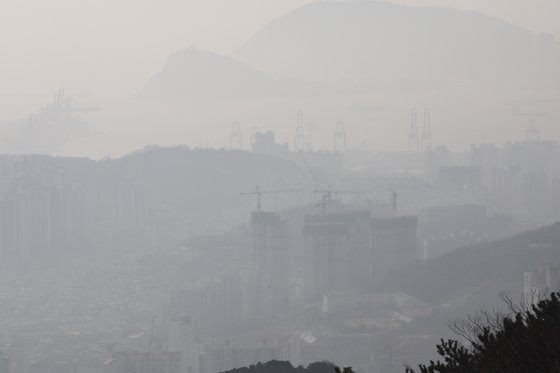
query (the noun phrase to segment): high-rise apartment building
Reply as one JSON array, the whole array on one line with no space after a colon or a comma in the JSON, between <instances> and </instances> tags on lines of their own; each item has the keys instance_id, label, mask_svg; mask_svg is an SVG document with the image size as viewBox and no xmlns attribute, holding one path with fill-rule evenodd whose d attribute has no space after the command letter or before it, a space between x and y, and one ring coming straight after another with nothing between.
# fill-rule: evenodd
<instances>
[{"instance_id":1,"label":"high-rise apartment building","mask_svg":"<svg viewBox=\"0 0 560 373\"><path fill-rule=\"evenodd\" d=\"M418 218L415 216L402 216L388 219L372 219L371 227L372 227L371 239L372 259L371 266L374 280L381 280L386 278L391 272L409 265L418 259L417 246L417 234Z\"/></svg>"},{"instance_id":2,"label":"high-rise apartment building","mask_svg":"<svg viewBox=\"0 0 560 373\"><path fill-rule=\"evenodd\" d=\"M254 252L253 262L255 273L258 279L256 290L257 314L263 315L284 306L288 304L289 300L290 258L290 232L288 220L282 218L277 214L269 212L255 211L251 216L253 231L253 254Z\"/></svg>"}]
</instances>

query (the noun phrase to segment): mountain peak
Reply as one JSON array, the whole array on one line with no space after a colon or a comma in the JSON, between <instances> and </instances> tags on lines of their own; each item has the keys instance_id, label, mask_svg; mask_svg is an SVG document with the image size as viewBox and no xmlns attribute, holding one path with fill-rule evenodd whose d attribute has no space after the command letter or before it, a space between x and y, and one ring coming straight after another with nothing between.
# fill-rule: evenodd
<instances>
[{"instance_id":1,"label":"mountain peak","mask_svg":"<svg viewBox=\"0 0 560 373\"><path fill-rule=\"evenodd\" d=\"M275 20L261 30L232 54L235 59L279 78L293 78L317 80L359 79L378 80L430 80L490 82L531 81L546 82L552 80L559 83L560 47L553 38L537 34L495 18L476 13L444 8L404 6L380 1L354 0L350 1L318 1L307 4Z\"/></svg>"},{"instance_id":2,"label":"mountain peak","mask_svg":"<svg viewBox=\"0 0 560 373\"><path fill-rule=\"evenodd\" d=\"M273 83L272 79L265 74L253 68L244 65L227 56L194 47L190 47L173 53L168 58L161 72L152 77L145 86L143 92L144 96L200 97L231 96L241 96L257 92L261 93L267 91Z\"/></svg>"}]
</instances>

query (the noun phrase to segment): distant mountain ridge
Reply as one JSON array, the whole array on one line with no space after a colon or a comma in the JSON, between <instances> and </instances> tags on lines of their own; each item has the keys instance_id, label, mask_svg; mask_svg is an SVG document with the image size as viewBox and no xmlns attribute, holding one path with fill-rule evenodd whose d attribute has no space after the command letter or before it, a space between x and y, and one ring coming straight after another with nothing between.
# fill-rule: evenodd
<instances>
[{"instance_id":1,"label":"distant mountain ridge","mask_svg":"<svg viewBox=\"0 0 560 373\"><path fill-rule=\"evenodd\" d=\"M440 80L502 83L513 81L548 84L560 82L560 44L551 36L533 33L500 20L477 13L442 8L402 6L379 1L356 0L352 1L318 1L307 4L274 21L257 33L231 55L238 60L277 77L303 78L317 80L357 79L380 80Z\"/></svg>"},{"instance_id":2,"label":"distant mountain ridge","mask_svg":"<svg viewBox=\"0 0 560 373\"><path fill-rule=\"evenodd\" d=\"M186 97L252 97L362 93L395 88L441 87L446 84L475 84L518 85L532 87L560 87L560 45L552 36L535 33L479 13L432 7L412 7L371 0L350 0L346 1L318 1L307 4L271 22L228 56L194 48L180 50L170 55L163 68L146 83L141 95L145 97L173 98Z\"/></svg>"},{"instance_id":3,"label":"distant mountain ridge","mask_svg":"<svg viewBox=\"0 0 560 373\"><path fill-rule=\"evenodd\" d=\"M387 282L393 287L435 304L460 302L462 307L488 307L499 302L498 292L507 292L516 300L522 292L524 272L535 271L546 265L553 266L560 266L560 222L549 226L515 235L506 239L463 248L418 264L403 273L397 274ZM556 287L553 291L560 289L560 282Z\"/></svg>"},{"instance_id":4,"label":"distant mountain ridge","mask_svg":"<svg viewBox=\"0 0 560 373\"><path fill-rule=\"evenodd\" d=\"M159 96L163 97L170 96L189 96L200 97L252 95L257 94L268 94L274 89L275 81L268 75L228 57L215 53L194 48L189 48L175 52L169 56L162 71L151 78L145 86L143 92L143 96Z\"/></svg>"},{"instance_id":5,"label":"distant mountain ridge","mask_svg":"<svg viewBox=\"0 0 560 373\"><path fill-rule=\"evenodd\" d=\"M142 97L176 98L195 97L202 98L206 97L221 98L250 98L288 95L296 93L306 95L323 93L339 89L340 88L315 82L309 82L301 80L281 79L276 79L265 73L246 64L241 63L228 56L192 47L175 52L169 56L162 70L151 78L145 85L141 93Z\"/></svg>"},{"instance_id":6,"label":"distant mountain ridge","mask_svg":"<svg viewBox=\"0 0 560 373\"><path fill-rule=\"evenodd\" d=\"M155 213L181 218L182 223L189 222L184 226L176 227L177 221L170 220L165 228L177 234L217 233L229 229L248 217L248 212L244 208L253 202L239 196L239 192L253 189L255 185L268 185L286 182L297 173L297 166L290 162L245 151L239 151L204 149L194 149L184 146L163 147L150 146L121 158L106 162L101 162L107 175L114 175L138 185L150 206L157 206Z\"/></svg>"}]
</instances>

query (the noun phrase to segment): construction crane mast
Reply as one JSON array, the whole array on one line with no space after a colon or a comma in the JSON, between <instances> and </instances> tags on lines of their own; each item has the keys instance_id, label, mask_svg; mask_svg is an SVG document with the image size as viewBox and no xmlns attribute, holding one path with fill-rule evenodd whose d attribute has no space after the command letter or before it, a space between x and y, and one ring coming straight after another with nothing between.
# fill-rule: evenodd
<instances>
[{"instance_id":1,"label":"construction crane mast","mask_svg":"<svg viewBox=\"0 0 560 373\"><path fill-rule=\"evenodd\" d=\"M148 354L152 352L152 348L154 343L155 325L157 316L153 314L150 324L147 341L147 350Z\"/></svg>"},{"instance_id":2,"label":"construction crane mast","mask_svg":"<svg viewBox=\"0 0 560 373\"><path fill-rule=\"evenodd\" d=\"M257 204L257 212L261 212L262 210L262 195L269 194L276 194L294 192L299 192L303 190L301 189L292 189L272 190L268 190L264 191L260 189L258 185L256 185L254 191L250 192L241 192L240 194L241 196L252 195L256 196Z\"/></svg>"},{"instance_id":3,"label":"construction crane mast","mask_svg":"<svg viewBox=\"0 0 560 373\"><path fill-rule=\"evenodd\" d=\"M321 207L321 212L323 216L326 212L326 209L328 206L333 204L336 200L333 200L333 195L336 194L340 195L341 194L351 195L362 194L371 194L371 192L363 190L355 190L331 189L330 186L326 189L322 189L313 191L314 194L321 194L321 200L316 205L316 207Z\"/></svg>"},{"instance_id":4,"label":"construction crane mast","mask_svg":"<svg viewBox=\"0 0 560 373\"><path fill-rule=\"evenodd\" d=\"M332 192L329 187L328 189L316 190L312 192L315 194L321 194L321 200L314 206L322 208L321 209L321 215L325 215L327 206L328 206L335 202L332 199Z\"/></svg>"},{"instance_id":5,"label":"construction crane mast","mask_svg":"<svg viewBox=\"0 0 560 373\"><path fill-rule=\"evenodd\" d=\"M390 190L392 202L392 209L395 216L397 216L398 208L398 198L399 194L394 190L392 189Z\"/></svg>"}]
</instances>

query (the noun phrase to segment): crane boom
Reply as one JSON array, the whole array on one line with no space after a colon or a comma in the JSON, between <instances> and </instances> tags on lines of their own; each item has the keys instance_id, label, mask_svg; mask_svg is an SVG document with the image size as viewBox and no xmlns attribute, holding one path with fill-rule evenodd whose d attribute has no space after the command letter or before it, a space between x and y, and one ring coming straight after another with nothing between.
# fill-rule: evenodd
<instances>
[{"instance_id":1,"label":"crane boom","mask_svg":"<svg viewBox=\"0 0 560 373\"><path fill-rule=\"evenodd\" d=\"M321 184L313 172L305 157L303 152L300 150L297 152L303 161L306 168L316 185L320 188L322 188Z\"/></svg>"},{"instance_id":2,"label":"crane boom","mask_svg":"<svg viewBox=\"0 0 560 373\"><path fill-rule=\"evenodd\" d=\"M275 194L293 192L297 192L304 191L301 189L290 189L268 190L261 190L258 185L256 187L255 185L255 190L251 192L241 192L240 195L242 196L251 195L255 195L257 198L257 210L258 212L262 211L262 207L261 196L267 194Z\"/></svg>"},{"instance_id":3,"label":"crane boom","mask_svg":"<svg viewBox=\"0 0 560 373\"><path fill-rule=\"evenodd\" d=\"M150 323L150 327L147 340L147 345L148 343L147 350L148 354L152 352L153 341L154 337L155 324L157 315L153 315Z\"/></svg>"},{"instance_id":4,"label":"crane boom","mask_svg":"<svg viewBox=\"0 0 560 373\"><path fill-rule=\"evenodd\" d=\"M335 202L332 198L333 194L371 194L371 191L361 190L355 190L331 189L330 185L325 189L313 190L313 194L321 194L321 201L316 204L316 207L321 207L321 212L323 216L326 211L327 206L331 205Z\"/></svg>"}]
</instances>

